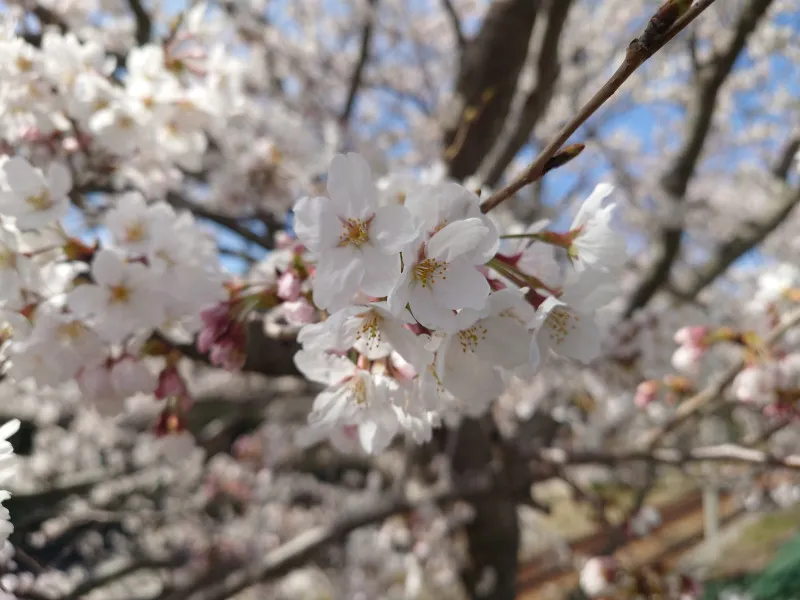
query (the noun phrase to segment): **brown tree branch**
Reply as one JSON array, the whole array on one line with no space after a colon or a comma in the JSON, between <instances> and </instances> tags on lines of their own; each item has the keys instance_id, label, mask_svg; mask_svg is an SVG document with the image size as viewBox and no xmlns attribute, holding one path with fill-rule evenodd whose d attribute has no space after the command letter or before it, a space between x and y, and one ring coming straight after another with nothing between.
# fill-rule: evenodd
<instances>
[{"instance_id":1,"label":"brown tree branch","mask_svg":"<svg viewBox=\"0 0 800 600\"><path fill-rule=\"evenodd\" d=\"M680 467L693 462L711 462L734 463L800 470L800 455L787 456L782 458L763 451L732 444L723 444L711 446L694 448L685 452L676 448L656 448L649 451L643 450L613 452L605 451L568 452L561 449L553 448L541 451L536 458L550 464L565 466L596 464L613 466L626 462L645 462Z\"/></svg>"},{"instance_id":2,"label":"brown tree branch","mask_svg":"<svg viewBox=\"0 0 800 600\"><path fill-rule=\"evenodd\" d=\"M544 167L548 161L577 130L584 123L606 102L611 98L636 70L684 29L716 0L699 0L682 16L672 26L656 43L645 46L634 40L631 44L622 64L596 94L590 99L573 119L563 127L552 141L546 146L526 169L507 185L490 196L481 206L482 213L488 212L515 194L524 187L540 179L544 172Z\"/></svg>"},{"instance_id":3,"label":"brown tree branch","mask_svg":"<svg viewBox=\"0 0 800 600\"><path fill-rule=\"evenodd\" d=\"M144 45L151 39L152 20L149 14L142 4L141 0L128 0L128 4L135 17L136 27L136 40L139 45Z\"/></svg>"},{"instance_id":4,"label":"brown tree branch","mask_svg":"<svg viewBox=\"0 0 800 600\"><path fill-rule=\"evenodd\" d=\"M480 173L486 172L480 179L490 187L495 187L505 170L524 145L529 141L531 133L548 108L560 74L559 45L570 8L573 4L573 0L551 0L547 15L547 27L538 51L536 85L526 98L519 117L498 140L481 166Z\"/></svg>"},{"instance_id":5,"label":"brown tree branch","mask_svg":"<svg viewBox=\"0 0 800 600\"><path fill-rule=\"evenodd\" d=\"M445 155L450 176L461 181L476 172L485 156L487 149L492 147L509 113L519 77L526 60L530 40L543 0L496 0L490 6L477 35L467 43L463 50L453 97L447 108L448 113L443 123Z\"/></svg>"},{"instance_id":6,"label":"brown tree branch","mask_svg":"<svg viewBox=\"0 0 800 600\"><path fill-rule=\"evenodd\" d=\"M449 18L456 40L459 51L463 51L466 41L461 24L460 18L452 0L442 0L443 7Z\"/></svg>"},{"instance_id":7,"label":"brown tree branch","mask_svg":"<svg viewBox=\"0 0 800 600\"><path fill-rule=\"evenodd\" d=\"M771 211L768 217L755 222L747 221L742 224L739 230L717 248L715 255L695 271L689 284L682 287L673 286L673 292L680 300L692 300L704 289L727 271L728 267L746 253L760 244L789 217L800 202L800 189L787 190L774 206L769 207ZM771 170L772 176L781 181L786 181L794 162L795 156L800 149L800 137L794 137L786 144Z\"/></svg>"},{"instance_id":8,"label":"brown tree branch","mask_svg":"<svg viewBox=\"0 0 800 600\"><path fill-rule=\"evenodd\" d=\"M282 575L307 561L322 548L345 538L355 530L379 523L392 516L411 512L419 508L432 505L446 505L456 501L483 497L493 491L494 483L491 477L479 477L462 487L441 491L419 500L411 500L407 498L381 498L371 507L343 515L332 524L317 527L299 535L268 554L260 560L226 575L218 585L209 585L205 581L201 587L193 586L178 590L164 600L185 600L202 591L198 597L204 600L224 600L256 584Z\"/></svg>"},{"instance_id":9,"label":"brown tree branch","mask_svg":"<svg viewBox=\"0 0 800 600\"><path fill-rule=\"evenodd\" d=\"M377 0L368 0L368 13L362 28L360 50L359 57L352 73L349 84L347 97L344 108L339 120L342 125L347 125L351 119L359 89L360 89L364 70L369 58L370 49L373 32L374 24L376 18Z\"/></svg>"},{"instance_id":10,"label":"brown tree branch","mask_svg":"<svg viewBox=\"0 0 800 600\"><path fill-rule=\"evenodd\" d=\"M708 404L720 398L725 389L730 385L738 374L745 366L745 359L740 359L725 370L702 390L679 405L674 416L667 422L646 432L642 437L640 444L643 449L652 450L657 446L664 436L673 431ZM772 330L763 341L765 347L769 347L778 341L790 330L800 324L800 309L786 316L779 325Z\"/></svg>"},{"instance_id":11,"label":"brown tree branch","mask_svg":"<svg viewBox=\"0 0 800 600\"><path fill-rule=\"evenodd\" d=\"M740 13L733 31L734 35L723 51L717 55L697 73L694 96L689 108L685 141L661 180L661 187L666 197L678 207L683 202L688 185L695 172L707 138L710 132L720 90L730 74L737 59L744 49L748 40L774 0L750 0ZM625 316L629 317L637 310L645 306L650 300L668 281L672 267L680 252L683 228L679 225L669 224L662 228L658 242L659 248L657 256L632 294L626 306Z\"/></svg>"}]
</instances>

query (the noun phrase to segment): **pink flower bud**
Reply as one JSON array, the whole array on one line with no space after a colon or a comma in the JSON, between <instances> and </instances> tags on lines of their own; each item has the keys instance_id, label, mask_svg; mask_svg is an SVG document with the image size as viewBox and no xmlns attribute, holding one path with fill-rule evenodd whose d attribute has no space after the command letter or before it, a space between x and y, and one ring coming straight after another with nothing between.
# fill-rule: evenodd
<instances>
[{"instance_id":1,"label":"pink flower bud","mask_svg":"<svg viewBox=\"0 0 800 600\"><path fill-rule=\"evenodd\" d=\"M659 389L659 382L652 380L641 382L637 387L636 394L634 400L635 405L640 408L644 408L656 399Z\"/></svg>"},{"instance_id":2,"label":"pink flower bud","mask_svg":"<svg viewBox=\"0 0 800 600\"><path fill-rule=\"evenodd\" d=\"M286 302L281 305L282 312L288 322L293 325L304 325L314 322L315 309L304 297L292 302Z\"/></svg>"},{"instance_id":3,"label":"pink flower bud","mask_svg":"<svg viewBox=\"0 0 800 600\"><path fill-rule=\"evenodd\" d=\"M301 290L301 280L294 271L287 271L279 277L277 287L277 296L281 299L287 301L295 301L299 298Z\"/></svg>"},{"instance_id":4,"label":"pink flower bud","mask_svg":"<svg viewBox=\"0 0 800 600\"><path fill-rule=\"evenodd\" d=\"M243 368L246 360L246 355L243 340L240 342L236 336L227 336L213 345L209 354L210 363L230 371L238 371Z\"/></svg>"},{"instance_id":5,"label":"pink flower bud","mask_svg":"<svg viewBox=\"0 0 800 600\"><path fill-rule=\"evenodd\" d=\"M176 397L180 398L189 396L188 389L185 382L175 366L174 365L166 367L159 375L158 384L155 392L156 398L163 399L170 397Z\"/></svg>"},{"instance_id":6,"label":"pink flower bud","mask_svg":"<svg viewBox=\"0 0 800 600\"><path fill-rule=\"evenodd\" d=\"M707 347L706 340L708 333L708 328L701 326L688 326L680 329L674 334L674 341L678 344L699 348L703 348Z\"/></svg>"}]
</instances>

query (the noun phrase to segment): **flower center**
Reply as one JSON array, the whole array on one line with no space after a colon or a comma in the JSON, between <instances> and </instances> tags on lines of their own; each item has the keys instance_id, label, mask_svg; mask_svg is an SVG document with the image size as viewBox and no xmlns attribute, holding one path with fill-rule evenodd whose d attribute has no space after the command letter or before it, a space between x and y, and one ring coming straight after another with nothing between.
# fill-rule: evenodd
<instances>
[{"instance_id":1,"label":"flower center","mask_svg":"<svg viewBox=\"0 0 800 600\"><path fill-rule=\"evenodd\" d=\"M146 236L146 230L144 224L140 221L138 221L125 227L125 241L129 243L136 243L144 240Z\"/></svg>"},{"instance_id":2,"label":"flower center","mask_svg":"<svg viewBox=\"0 0 800 600\"><path fill-rule=\"evenodd\" d=\"M430 258L426 258L417 263L413 269L413 277L420 283L423 288L432 287L438 279L446 280L447 263L444 261L440 261Z\"/></svg>"},{"instance_id":3,"label":"flower center","mask_svg":"<svg viewBox=\"0 0 800 600\"><path fill-rule=\"evenodd\" d=\"M545 322L550 331L550 336L551 340L558 344L562 343L572 330L576 329L580 317L559 306L554 308L548 316Z\"/></svg>"},{"instance_id":4,"label":"flower center","mask_svg":"<svg viewBox=\"0 0 800 600\"><path fill-rule=\"evenodd\" d=\"M475 352L481 340L485 340L488 331L484 326L477 324L469 328L458 332L457 336L463 353L470 352Z\"/></svg>"},{"instance_id":5,"label":"flower center","mask_svg":"<svg viewBox=\"0 0 800 600\"><path fill-rule=\"evenodd\" d=\"M0 268L5 269L12 269L16 268L17 262L17 257L16 253L12 251L8 248L2 248L0 251Z\"/></svg>"},{"instance_id":6,"label":"flower center","mask_svg":"<svg viewBox=\"0 0 800 600\"><path fill-rule=\"evenodd\" d=\"M26 203L33 209L39 211L44 211L53 207L54 203L47 189L43 189L39 194L26 197Z\"/></svg>"},{"instance_id":7,"label":"flower center","mask_svg":"<svg viewBox=\"0 0 800 600\"><path fill-rule=\"evenodd\" d=\"M121 285L111 286L110 291L110 300L111 304L126 303L130 300L130 289L123 284L119 284Z\"/></svg>"},{"instance_id":8,"label":"flower center","mask_svg":"<svg viewBox=\"0 0 800 600\"><path fill-rule=\"evenodd\" d=\"M59 326L58 331L59 336L62 340L69 341L73 341L78 339L86 333L86 328L81 321L76 320L68 323L65 323Z\"/></svg>"},{"instance_id":9,"label":"flower center","mask_svg":"<svg viewBox=\"0 0 800 600\"><path fill-rule=\"evenodd\" d=\"M117 120L117 124L120 129L124 130L128 130L133 128L134 124L134 119L127 115L121 115Z\"/></svg>"},{"instance_id":10,"label":"flower center","mask_svg":"<svg viewBox=\"0 0 800 600\"><path fill-rule=\"evenodd\" d=\"M363 320L357 332L356 336L358 340L365 338L366 343L369 345L375 345L381 342L381 335L380 324L383 319L374 311L370 311L362 315Z\"/></svg>"},{"instance_id":11,"label":"flower center","mask_svg":"<svg viewBox=\"0 0 800 600\"><path fill-rule=\"evenodd\" d=\"M33 66L33 61L28 58L21 55L17 57L15 62L17 67L20 72L27 72L31 70Z\"/></svg>"},{"instance_id":12,"label":"flower center","mask_svg":"<svg viewBox=\"0 0 800 600\"><path fill-rule=\"evenodd\" d=\"M373 217L366 219L356 219L350 218L346 219L342 219L342 231L339 238L339 247L354 246L358 248L369 242L370 238L369 234L369 230Z\"/></svg>"}]
</instances>

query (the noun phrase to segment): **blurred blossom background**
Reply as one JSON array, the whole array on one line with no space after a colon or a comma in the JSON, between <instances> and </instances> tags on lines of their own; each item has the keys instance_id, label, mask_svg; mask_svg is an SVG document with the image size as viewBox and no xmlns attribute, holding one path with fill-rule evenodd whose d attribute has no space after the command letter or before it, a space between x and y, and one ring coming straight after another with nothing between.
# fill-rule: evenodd
<instances>
[{"instance_id":1,"label":"blurred blossom background","mask_svg":"<svg viewBox=\"0 0 800 600\"><path fill-rule=\"evenodd\" d=\"M0 597L27 600L529 600L602 598L791 600L800 593L800 208L800 5L790 0L4 0L0 2L0 345L1 497ZM472 262L497 292L518 269L530 275L524 297L545 328L545 290L567 299L566 271L603 267L603 281L575 290L571 306L607 290L607 302L557 318L591 319L594 333L559 351L558 341L531 343L542 352L532 370L487 368L488 375L446 384L448 402L420 416L404 404L393 422L314 427L323 390L341 384L334 367L304 362L298 332L323 319L315 260L302 233L308 221L299 199L334 195L334 155L359 153L374 180L377 206L434 204L434 186L460 183L473 213L501 236L494 251ZM693 19L578 128L569 141L584 146L484 215L477 208L521 174L631 55L631 40L659 40L683 13ZM337 354L401 386L426 374L393 340L394 355ZM398 328L423 335L435 332L416 315ZM502 392L470 401L451 392L460 388ZM587 216L593 192L614 203ZM367 235L351 223L337 248ZM576 241L591 226L605 235ZM350 189L372 190L354 174Z\"/></svg>"}]
</instances>

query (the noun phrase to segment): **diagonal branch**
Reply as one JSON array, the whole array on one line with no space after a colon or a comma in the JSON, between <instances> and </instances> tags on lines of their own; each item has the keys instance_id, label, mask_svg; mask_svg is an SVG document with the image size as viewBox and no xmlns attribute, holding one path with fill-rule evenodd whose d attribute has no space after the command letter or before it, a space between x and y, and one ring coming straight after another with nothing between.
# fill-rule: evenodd
<instances>
[{"instance_id":1,"label":"diagonal branch","mask_svg":"<svg viewBox=\"0 0 800 600\"><path fill-rule=\"evenodd\" d=\"M539 180L544 174L544 169L548 162L571 136L602 106L615 94L637 69L668 43L704 11L716 0L698 0L683 16L676 20L669 30L654 43L643 45L637 39L632 42L622 64L602 87L558 133L554 139L546 146L526 169L507 185L490 196L481 206L482 212L487 213L526 186Z\"/></svg>"},{"instance_id":2,"label":"diagonal branch","mask_svg":"<svg viewBox=\"0 0 800 600\"><path fill-rule=\"evenodd\" d=\"M479 31L465 46L461 55L460 65L453 95L447 106L443 124L445 156L449 176L457 180L462 180L474 174L499 135L510 111L521 72L525 64L535 23L545 0L497 0L490 5Z\"/></svg>"},{"instance_id":3,"label":"diagonal branch","mask_svg":"<svg viewBox=\"0 0 800 600\"><path fill-rule=\"evenodd\" d=\"M718 399L745 366L745 359L739 359L712 381L702 390L679 405L674 416L663 424L648 431L642 436L641 447L648 450L654 449L665 435L673 431L708 404ZM769 347L778 341L788 332L800 323L800 309L783 318L781 323L770 332L764 340L764 347Z\"/></svg>"},{"instance_id":4,"label":"diagonal branch","mask_svg":"<svg viewBox=\"0 0 800 600\"><path fill-rule=\"evenodd\" d=\"M369 508L343 515L331 524L313 528L295 537L254 563L228 574L217 586L209 586L207 581L202 583L202 589L191 586L177 591L164 600L184 600L203 590L202 600L224 600L239 593L260 582L275 578L304 563L323 547L341 540L355 530L379 523L392 516L411 512L419 508L432 505L446 505L459 500L479 498L491 493L494 485L492 477L477 477L467 485L442 491L420 500L410 500L406 498L382 498Z\"/></svg>"},{"instance_id":5,"label":"diagonal branch","mask_svg":"<svg viewBox=\"0 0 800 600\"><path fill-rule=\"evenodd\" d=\"M706 287L727 271L728 267L743 255L757 246L788 218L800 201L800 189L792 191L785 191L782 198L776 203L768 217L756 222L747 221L742 224L739 231L717 249L715 256L694 272L691 282L682 288L673 285L671 291L680 299L686 301L693 300ZM800 135L787 142L771 169L772 176L783 183L787 180L795 158L800 148Z\"/></svg>"},{"instance_id":6,"label":"diagonal branch","mask_svg":"<svg viewBox=\"0 0 800 600\"><path fill-rule=\"evenodd\" d=\"M528 94L518 118L513 124L507 124L505 133L500 137L481 166L480 172L486 174L479 179L490 187L494 187L510 163L527 142L536 125L548 108L560 74L559 46L566 20L574 0L552 0L547 15L547 27L537 53L538 57L536 68L536 85Z\"/></svg>"},{"instance_id":7,"label":"diagonal branch","mask_svg":"<svg viewBox=\"0 0 800 600\"><path fill-rule=\"evenodd\" d=\"M564 466L595 464L611 466L626 462L639 462L654 463L678 467L695 462L714 462L774 467L795 470L800 470L800 455L791 455L783 458L763 451L733 444L723 444L712 446L698 447L685 451L674 448L657 448L650 451L601 451L569 452L556 448L545 449L537 455L537 459L549 464Z\"/></svg>"},{"instance_id":8,"label":"diagonal branch","mask_svg":"<svg viewBox=\"0 0 800 600\"><path fill-rule=\"evenodd\" d=\"M136 27L136 38L138 45L144 45L151 39L152 21L151 16L144 7L141 0L128 0L128 4L135 17Z\"/></svg>"},{"instance_id":9,"label":"diagonal branch","mask_svg":"<svg viewBox=\"0 0 800 600\"><path fill-rule=\"evenodd\" d=\"M785 221L800 203L800 190L793 190L784 194L767 218L754 223L748 222L743 225L740 230L718 248L714 257L695 271L691 283L684 289L675 289L674 293L680 300L692 300L704 289L712 283L742 256L759 245L777 228Z\"/></svg>"},{"instance_id":10,"label":"diagonal branch","mask_svg":"<svg viewBox=\"0 0 800 600\"><path fill-rule=\"evenodd\" d=\"M690 107L685 141L661 180L661 187L666 197L678 206L683 202L688 185L694 174L711 128L720 90L730 74L737 59L743 51L749 38L774 0L750 0L739 15L734 30L734 34L727 46L700 70L697 77L695 91ZM663 227L660 234L658 255L631 296L626 307L625 316L629 317L637 310L645 306L650 300L668 281L672 266L680 252L682 236L682 225L668 224Z\"/></svg>"}]
</instances>

